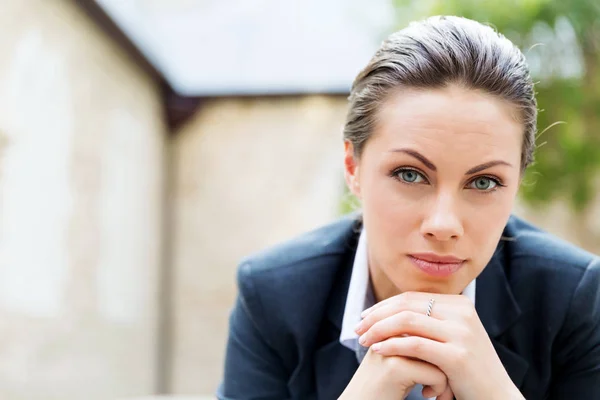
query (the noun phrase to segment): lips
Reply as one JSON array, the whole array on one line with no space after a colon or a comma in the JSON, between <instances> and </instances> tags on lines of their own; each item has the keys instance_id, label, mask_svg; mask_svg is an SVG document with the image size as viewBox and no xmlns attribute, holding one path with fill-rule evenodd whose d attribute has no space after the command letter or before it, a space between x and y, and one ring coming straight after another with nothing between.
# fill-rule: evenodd
<instances>
[{"instance_id":1,"label":"lips","mask_svg":"<svg viewBox=\"0 0 600 400\"><path fill-rule=\"evenodd\" d=\"M465 260L451 255L442 256L431 253L416 253L411 255L412 257L420 259L426 261L436 263L459 263Z\"/></svg>"},{"instance_id":2,"label":"lips","mask_svg":"<svg viewBox=\"0 0 600 400\"><path fill-rule=\"evenodd\" d=\"M464 264L466 260L450 255L439 255L432 253L417 253L408 255L409 258L413 264L423 272L429 275L437 277L449 277L460 269Z\"/></svg>"}]
</instances>

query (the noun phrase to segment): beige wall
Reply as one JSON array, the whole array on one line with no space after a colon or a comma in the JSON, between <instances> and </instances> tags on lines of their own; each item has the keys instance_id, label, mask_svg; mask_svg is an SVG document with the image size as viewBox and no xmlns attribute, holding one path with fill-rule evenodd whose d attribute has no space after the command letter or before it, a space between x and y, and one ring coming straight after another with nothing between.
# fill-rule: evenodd
<instances>
[{"instance_id":1,"label":"beige wall","mask_svg":"<svg viewBox=\"0 0 600 400\"><path fill-rule=\"evenodd\" d=\"M172 390L176 393L213 393L220 377L227 330L227 319L235 294L235 270L242 256L330 220L337 214L340 195L342 191L341 132L346 106L345 99L311 96L294 98L220 100L204 103L198 115L177 135L172 143L176 176L174 194L175 204L173 261L174 281L174 318Z\"/></svg>"},{"instance_id":2,"label":"beige wall","mask_svg":"<svg viewBox=\"0 0 600 400\"><path fill-rule=\"evenodd\" d=\"M161 175L165 132L157 88L83 15L67 0L3 0L0 9L0 270L0 398L4 400L42 400L109 399L121 396L153 393L156 368L157 276L160 258Z\"/></svg>"}]
</instances>

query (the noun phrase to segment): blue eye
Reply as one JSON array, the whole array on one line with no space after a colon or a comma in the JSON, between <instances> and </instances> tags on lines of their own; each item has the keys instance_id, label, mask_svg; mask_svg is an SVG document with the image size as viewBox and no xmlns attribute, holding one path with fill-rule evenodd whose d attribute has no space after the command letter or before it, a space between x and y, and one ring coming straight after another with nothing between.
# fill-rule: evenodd
<instances>
[{"instance_id":1,"label":"blue eye","mask_svg":"<svg viewBox=\"0 0 600 400\"><path fill-rule=\"evenodd\" d=\"M422 174L414 170L410 169L403 169L405 170L400 170L396 172L396 176L402 181L408 183L421 183L426 181L426 180Z\"/></svg>"},{"instance_id":2,"label":"blue eye","mask_svg":"<svg viewBox=\"0 0 600 400\"><path fill-rule=\"evenodd\" d=\"M480 191L491 191L495 189L498 185L498 181L488 177L479 177L470 182L469 187Z\"/></svg>"}]
</instances>

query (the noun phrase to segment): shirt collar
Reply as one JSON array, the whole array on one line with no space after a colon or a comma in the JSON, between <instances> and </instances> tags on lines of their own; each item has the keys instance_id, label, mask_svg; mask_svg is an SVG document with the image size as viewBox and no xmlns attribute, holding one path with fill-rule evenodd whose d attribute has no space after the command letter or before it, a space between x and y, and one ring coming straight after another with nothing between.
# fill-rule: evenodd
<instances>
[{"instance_id":1,"label":"shirt collar","mask_svg":"<svg viewBox=\"0 0 600 400\"><path fill-rule=\"evenodd\" d=\"M357 342L358 336L354 331L361 319L360 313L373 304L366 304L368 296L370 278L369 275L366 236L365 230L362 228L359 238L354 260L350 282L346 300L342 323L342 327L340 337L340 343L345 346L353 350L357 349Z\"/></svg>"},{"instance_id":2,"label":"shirt collar","mask_svg":"<svg viewBox=\"0 0 600 400\"><path fill-rule=\"evenodd\" d=\"M371 288L369 274L367 250L367 237L364 227L360 234L354 260L350 282L343 316L341 333L339 340L341 344L350 349L356 351L358 344L358 336L354 330L361 320L361 312L375 304L374 295ZM475 304L476 279L467 285L462 294L469 298Z\"/></svg>"}]
</instances>

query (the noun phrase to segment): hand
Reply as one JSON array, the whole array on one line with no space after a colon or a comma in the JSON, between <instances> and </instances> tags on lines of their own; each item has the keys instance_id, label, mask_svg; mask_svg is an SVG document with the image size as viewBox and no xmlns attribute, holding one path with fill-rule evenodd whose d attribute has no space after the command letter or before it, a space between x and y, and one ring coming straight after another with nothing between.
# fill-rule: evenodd
<instances>
[{"instance_id":1,"label":"hand","mask_svg":"<svg viewBox=\"0 0 600 400\"><path fill-rule=\"evenodd\" d=\"M403 356L421 360L436 366L447 376L449 384L456 397L461 400L467 400L485 398L491 399L492 395L501 398L523 398L508 376L470 300L463 295L445 295L414 292L408 292L382 301L363 313L364 318L356 330L360 337L361 344L384 356ZM434 300L431 316L427 318L425 314L430 298Z\"/></svg>"},{"instance_id":2,"label":"hand","mask_svg":"<svg viewBox=\"0 0 600 400\"><path fill-rule=\"evenodd\" d=\"M388 356L382 356L369 349L352 379L338 400L362 400L366 399L393 400L404 399L417 383L428 386L422 391L425 398L439 396L437 400L452 400L453 396L448 386L446 376L436 367L423 361L410 359L406 357Z\"/></svg>"}]
</instances>

